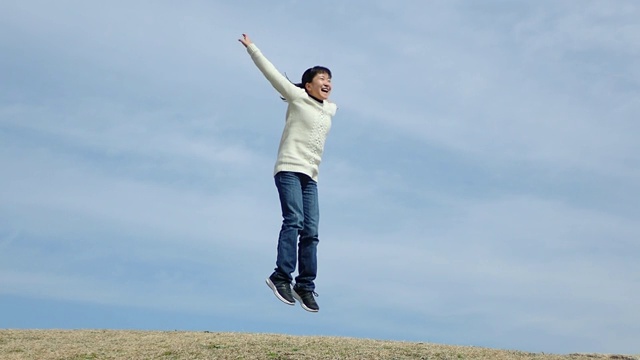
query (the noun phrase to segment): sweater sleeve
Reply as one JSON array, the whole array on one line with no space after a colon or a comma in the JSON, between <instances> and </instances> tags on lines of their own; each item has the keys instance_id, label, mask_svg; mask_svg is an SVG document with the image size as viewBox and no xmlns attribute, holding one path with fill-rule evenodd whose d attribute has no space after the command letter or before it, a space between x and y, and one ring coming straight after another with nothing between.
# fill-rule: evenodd
<instances>
[{"instance_id":1,"label":"sweater sleeve","mask_svg":"<svg viewBox=\"0 0 640 360\"><path fill-rule=\"evenodd\" d=\"M296 86L277 70L273 64L264 56L255 44L251 44L247 47L247 51L258 68L272 85L282 96L284 98L289 101L301 95L302 89Z\"/></svg>"}]
</instances>

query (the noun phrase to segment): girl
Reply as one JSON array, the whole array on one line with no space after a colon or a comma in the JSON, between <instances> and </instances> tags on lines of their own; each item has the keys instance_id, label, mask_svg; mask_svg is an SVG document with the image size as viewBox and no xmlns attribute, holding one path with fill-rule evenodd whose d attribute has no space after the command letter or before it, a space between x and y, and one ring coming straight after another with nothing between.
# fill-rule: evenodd
<instances>
[{"instance_id":1,"label":"girl","mask_svg":"<svg viewBox=\"0 0 640 360\"><path fill-rule=\"evenodd\" d=\"M255 64L271 84L288 104L285 124L280 143L274 171L275 182L279 195L283 220L278 241L276 267L274 271L266 280L267 284L273 291L277 298L287 304L294 305L297 299L304 309L311 312L319 312L319 307L315 299L316 294L314 281L317 274L317 255L319 212L317 189L318 172L325 141L331 125L331 120L337 109L336 105L328 101L332 88L331 81L332 75L328 68L317 66L305 70L300 84L293 84L270 63L247 35L243 34L239 40L246 48ZM292 275L296 266L298 260L298 271L292 293Z\"/></svg>"}]
</instances>

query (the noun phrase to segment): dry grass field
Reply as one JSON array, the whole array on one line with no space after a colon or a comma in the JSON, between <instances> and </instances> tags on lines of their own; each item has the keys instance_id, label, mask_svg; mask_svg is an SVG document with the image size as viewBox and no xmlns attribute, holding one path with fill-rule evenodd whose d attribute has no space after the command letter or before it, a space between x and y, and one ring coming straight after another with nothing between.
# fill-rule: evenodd
<instances>
[{"instance_id":1,"label":"dry grass field","mask_svg":"<svg viewBox=\"0 0 640 360\"><path fill-rule=\"evenodd\" d=\"M200 359L262 359L273 360L296 359L490 359L590 359L640 360L639 356L594 354L569 354L563 355L532 353L471 347L451 346L426 343L399 342L331 337L313 337L236 333L136 331L94 330L0 330L0 360L61 360L142 359L175 360Z\"/></svg>"}]
</instances>

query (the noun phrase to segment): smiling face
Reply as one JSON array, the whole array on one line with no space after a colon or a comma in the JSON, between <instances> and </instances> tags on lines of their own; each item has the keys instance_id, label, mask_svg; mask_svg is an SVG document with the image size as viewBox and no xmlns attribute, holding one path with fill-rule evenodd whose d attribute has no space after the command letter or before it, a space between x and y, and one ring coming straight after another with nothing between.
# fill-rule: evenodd
<instances>
[{"instance_id":1,"label":"smiling face","mask_svg":"<svg viewBox=\"0 0 640 360\"><path fill-rule=\"evenodd\" d=\"M332 89L331 78L330 74L323 72L319 72L313 77L312 81L305 84L305 89L308 94L320 100L326 100L328 99Z\"/></svg>"}]
</instances>

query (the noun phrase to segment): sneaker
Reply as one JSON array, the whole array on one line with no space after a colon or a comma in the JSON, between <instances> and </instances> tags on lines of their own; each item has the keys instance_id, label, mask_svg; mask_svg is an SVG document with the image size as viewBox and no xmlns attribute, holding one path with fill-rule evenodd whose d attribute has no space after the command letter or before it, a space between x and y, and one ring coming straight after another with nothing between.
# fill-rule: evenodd
<instances>
[{"instance_id":1,"label":"sneaker","mask_svg":"<svg viewBox=\"0 0 640 360\"><path fill-rule=\"evenodd\" d=\"M319 312L319 307L314 297L316 297L319 295L314 291L309 291L301 289L294 287L293 292L293 297L300 302L303 309L310 312Z\"/></svg>"},{"instance_id":2,"label":"sneaker","mask_svg":"<svg viewBox=\"0 0 640 360\"><path fill-rule=\"evenodd\" d=\"M295 301L292 295L291 291L291 287L289 283L283 282L273 282L270 276L266 280L267 285L271 288L277 298L286 304L290 305L294 305Z\"/></svg>"}]
</instances>

